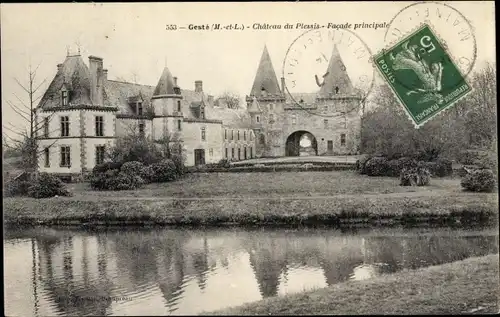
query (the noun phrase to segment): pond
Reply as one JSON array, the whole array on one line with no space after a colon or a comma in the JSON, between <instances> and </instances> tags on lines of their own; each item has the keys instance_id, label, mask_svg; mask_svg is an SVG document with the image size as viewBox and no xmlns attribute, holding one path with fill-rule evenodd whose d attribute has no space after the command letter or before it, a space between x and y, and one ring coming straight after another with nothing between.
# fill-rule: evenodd
<instances>
[{"instance_id":1,"label":"pond","mask_svg":"<svg viewBox=\"0 0 500 317\"><path fill-rule=\"evenodd\" d=\"M172 315L193 314L239 305L269 297L329 286L338 283L371 278L405 269L415 269L498 252L498 231L487 229L472 231L453 229L397 229L342 231L329 229L264 230L242 229L111 229L89 230L36 228L12 231L8 230L4 235L5 297L5 314L18 316L91 315Z\"/></svg>"}]
</instances>

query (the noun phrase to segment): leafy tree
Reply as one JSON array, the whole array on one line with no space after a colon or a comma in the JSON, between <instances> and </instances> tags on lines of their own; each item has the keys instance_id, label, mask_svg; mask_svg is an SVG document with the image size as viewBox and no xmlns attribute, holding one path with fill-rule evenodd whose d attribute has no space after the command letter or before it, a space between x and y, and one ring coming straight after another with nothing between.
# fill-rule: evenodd
<instances>
[{"instance_id":1,"label":"leafy tree","mask_svg":"<svg viewBox=\"0 0 500 317\"><path fill-rule=\"evenodd\" d=\"M216 99L215 104L216 104L221 107L226 107L230 109L238 109L240 106L241 97L236 93L228 91L227 91L223 93Z\"/></svg>"}]
</instances>

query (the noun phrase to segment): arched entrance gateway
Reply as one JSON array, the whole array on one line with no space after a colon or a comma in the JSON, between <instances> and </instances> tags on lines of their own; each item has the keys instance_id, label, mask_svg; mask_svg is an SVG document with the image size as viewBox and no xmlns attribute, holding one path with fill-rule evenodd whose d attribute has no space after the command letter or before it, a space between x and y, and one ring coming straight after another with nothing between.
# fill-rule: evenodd
<instances>
[{"instance_id":1,"label":"arched entrance gateway","mask_svg":"<svg viewBox=\"0 0 500 317\"><path fill-rule=\"evenodd\" d=\"M318 155L317 141L313 134L307 131L302 130L291 133L286 141L286 147L285 151L287 156L303 156Z\"/></svg>"}]
</instances>

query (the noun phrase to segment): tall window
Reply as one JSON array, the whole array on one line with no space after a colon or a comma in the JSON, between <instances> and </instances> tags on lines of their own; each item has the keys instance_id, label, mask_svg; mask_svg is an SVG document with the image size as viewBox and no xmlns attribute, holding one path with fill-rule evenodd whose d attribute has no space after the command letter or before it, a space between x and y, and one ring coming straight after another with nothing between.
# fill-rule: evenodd
<instances>
[{"instance_id":1,"label":"tall window","mask_svg":"<svg viewBox=\"0 0 500 317\"><path fill-rule=\"evenodd\" d=\"M181 131L182 129L181 120L179 120L177 121L178 125L178 131Z\"/></svg>"},{"instance_id":2,"label":"tall window","mask_svg":"<svg viewBox=\"0 0 500 317\"><path fill-rule=\"evenodd\" d=\"M202 141L206 141L206 131L205 127L202 127L201 130L201 139Z\"/></svg>"},{"instance_id":3,"label":"tall window","mask_svg":"<svg viewBox=\"0 0 500 317\"><path fill-rule=\"evenodd\" d=\"M324 119L324 128L328 128L328 119Z\"/></svg>"},{"instance_id":4,"label":"tall window","mask_svg":"<svg viewBox=\"0 0 500 317\"><path fill-rule=\"evenodd\" d=\"M259 123L260 121L260 116L256 116L256 122Z\"/></svg>"},{"instance_id":5,"label":"tall window","mask_svg":"<svg viewBox=\"0 0 500 317\"><path fill-rule=\"evenodd\" d=\"M238 148L238 160L241 160L241 150L242 149Z\"/></svg>"},{"instance_id":6,"label":"tall window","mask_svg":"<svg viewBox=\"0 0 500 317\"><path fill-rule=\"evenodd\" d=\"M209 154L212 158L213 154L213 150L211 147L209 150Z\"/></svg>"},{"instance_id":7,"label":"tall window","mask_svg":"<svg viewBox=\"0 0 500 317\"><path fill-rule=\"evenodd\" d=\"M227 129L225 129L224 132L224 137L226 141L227 139Z\"/></svg>"},{"instance_id":8,"label":"tall window","mask_svg":"<svg viewBox=\"0 0 500 317\"><path fill-rule=\"evenodd\" d=\"M61 119L61 136L69 136L69 117L67 116L62 116Z\"/></svg>"},{"instance_id":9,"label":"tall window","mask_svg":"<svg viewBox=\"0 0 500 317\"><path fill-rule=\"evenodd\" d=\"M203 106L201 107L200 108L200 117L201 119L205 119L205 111Z\"/></svg>"},{"instance_id":10,"label":"tall window","mask_svg":"<svg viewBox=\"0 0 500 317\"><path fill-rule=\"evenodd\" d=\"M50 156L49 147L45 147L44 149L44 153L45 167L50 167Z\"/></svg>"},{"instance_id":11,"label":"tall window","mask_svg":"<svg viewBox=\"0 0 500 317\"><path fill-rule=\"evenodd\" d=\"M231 130L231 140L234 140L234 130Z\"/></svg>"},{"instance_id":12,"label":"tall window","mask_svg":"<svg viewBox=\"0 0 500 317\"><path fill-rule=\"evenodd\" d=\"M95 135L98 136L102 136L104 135L103 131L103 127L104 121L103 116L96 116L95 119Z\"/></svg>"},{"instance_id":13,"label":"tall window","mask_svg":"<svg viewBox=\"0 0 500 317\"><path fill-rule=\"evenodd\" d=\"M70 147L68 146L61 146L61 155L60 166L63 167L69 167L71 166Z\"/></svg>"},{"instance_id":14,"label":"tall window","mask_svg":"<svg viewBox=\"0 0 500 317\"><path fill-rule=\"evenodd\" d=\"M346 142L346 134L342 133L340 137L341 146L345 146Z\"/></svg>"},{"instance_id":15,"label":"tall window","mask_svg":"<svg viewBox=\"0 0 500 317\"><path fill-rule=\"evenodd\" d=\"M67 106L69 102L69 94L67 90L62 90L61 93L61 98L62 104L63 106Z\"/></svg>"},{"instance_id":16,"label":"tall window","mask_svg":"<svg viewBox=\"0 0 500 317\"><path fill-rule=\"evenodd\" d=\"M139 122L139 133L140 137L144 137L145 135L145 124L141 122L140 124Z\"/></svg>"},{"instance_id":17,"label":"tall window","mask_svg":"<svg viewBox=\"0 0 500 317\"><path fill-rule=\"evenodd\" d=\"M225 157L227 160L228 156L228 148L225 148Z\"/></svg>"},{"instance_id":18,"label":"tall window","mask_svg":"<svg viewBox=\"0 0 500 317\"><path fill-rule=\"evenodd\" d=\"M246 140L246 131L245 130L243 135L244 137L245 142Z\"/></svg>"},{"instance_id":19,"label":"tall window","mask_svg":"<svg viewBox=\"0 0 500 317\"><path fill-rule=\"evenodd\" d=\"M237 140L240 140L240 132L238 129L237 134Z\"/></svg>"},{"instance_id":20,"label":"tall window","mask_svg":"<svg viewBox=\"0 0 500 317\"><path fill-rule=\"evenodd\" d=\"M96 164L100 164L104 163L105 153L105 146L103 145L101 146L96 146Z\"/></svg>"},{"instance_id":21,"label":"tall window","mask_svg":"<svg viewBox=\"0 0 500 317\"><path fill-rule=\"evenodd\" d=\"M243 157L245 159L247 159L247 148L245 144L244 148L244 152Z\"/></svg>"},{"instance_id":22,"label":"tall window","mask_svg":"<svg viewBox=\"0 0 500 317\"><path fill-rule=\"evenodd\" d=\"M181 102L179 99L177 102L177 111L180 112L181 112Z\"/></svg>"},{"instance_id":23,"label":"tall window","mask_svg":"<svg viewBox=\"0 0 500 317\"><path fill-rule=\"evenodd\" d=\"M250 134L250 139L252 142L253 138L253 133L252 132L248 133Z\"/></svg>"},{"instance_id":24,"label":"tall window","mask_svg":"<svg viewBox=\"0 0 500 317\"><path fill-rule=\"evenodd\" d=\"M44 137L49 137L49 119L50 118L46 117L44 119Z\"/></svg>"},{"instance_id":25,"label":"tall window","mask_svg":"<svg viewBox=\"0 0 500 317\"><path fill-rule=\"evenodd\" d=\"M141 116L142 114L143 116L143 107L142 102L138 102L137 105L137 114Z\"/></svg>"},{"instance_id":26,"label":"tall window","mask_svg":"<svg viewBox=\"0 0 500 317\"><path fill-rule=\"evenodd\" d=\"M234 160L235 154L234 148L231 148L231 154L233 155L231 155Z\"/></svg>"},{"instance_id":27,"label":"tall window","mask_svg":"<svg viewBox=\"0 0 500 317\"><path fill-rule=\"evenodd\" d=\"M253 147L250 147L250 158L253 158Z\"/></svg>"}]
</instances>

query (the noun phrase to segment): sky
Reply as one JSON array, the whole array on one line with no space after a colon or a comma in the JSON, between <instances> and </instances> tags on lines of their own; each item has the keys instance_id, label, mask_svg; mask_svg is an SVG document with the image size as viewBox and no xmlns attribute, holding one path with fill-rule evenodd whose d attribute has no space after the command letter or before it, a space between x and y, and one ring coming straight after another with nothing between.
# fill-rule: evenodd
<instances>
[{"instance_id":1,"label":"sky","mask_svg":"<svg viewBox=\"0 0 500 317\"><path fill-rule=\"evenodd\" d=\"M89 55L102 57L110 79L121 79L155 86L166 64L182 89L194 89L194 80L203 80L203 91L216 96L226 91L234 92L242 96L249 94L263 49L266 44L279 81L283 73L283 61L292 42L307 30L275 30L253 30L252 24L326 24L388 23L396 17L389 28L364 28L353 31L357 38L375 54L397 39L398 32L406 33L418 26L417 19L428 9L431 13L428 18L449 48L454 58L462 60L460 54L472 61L474 37L477 50L475 68L495 60L494 2L446 2L465 16L472 26L471 32L476 36L463 40L459 33L466 24L462 18L448 7L433 3L414 6L398 12L415 2L299 2L277 3L104 3L1 4L2 121L23 127L24 123L7 105L6 100L17 102L15 95L26 101L26 95L16 82L27 83L27 70L29 65L38 66L37 83L42 83L41 92L49 85L56 72L56 65L63 62L69 49L71 55L79 51L87 65ZM368 64L362 65L352 58L352 48L345 44L338 47L354 81ZM250 26L250 29L215 31L178 29L183 26L213 24L236 24ZM177 25L177 30L166 30L166 25ZM443 17L437 17L436 6ZM11 133L2 129L12 137Z\"/></svg>"}]
</instances>

